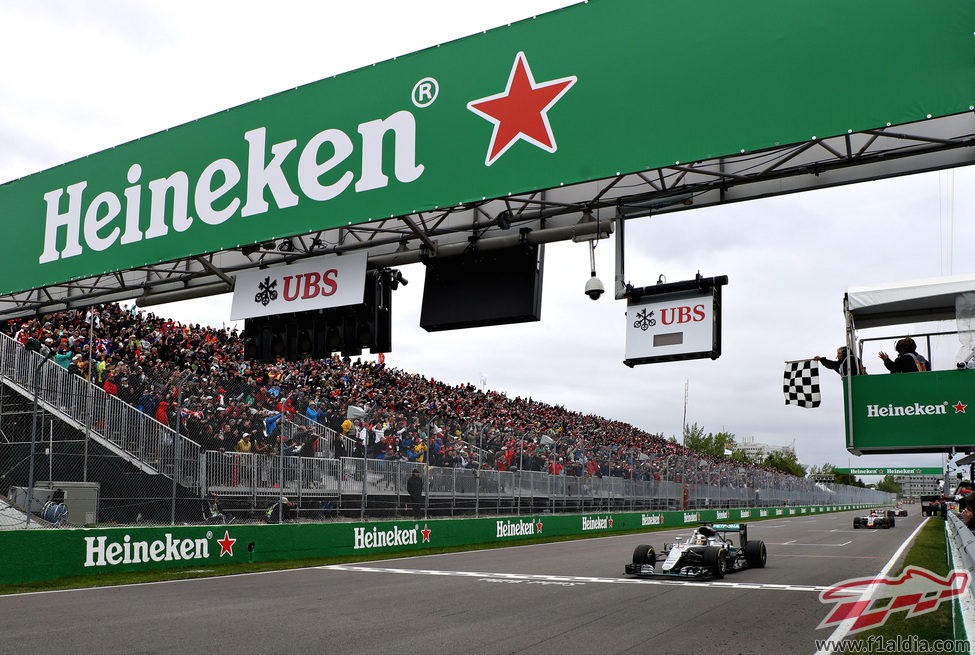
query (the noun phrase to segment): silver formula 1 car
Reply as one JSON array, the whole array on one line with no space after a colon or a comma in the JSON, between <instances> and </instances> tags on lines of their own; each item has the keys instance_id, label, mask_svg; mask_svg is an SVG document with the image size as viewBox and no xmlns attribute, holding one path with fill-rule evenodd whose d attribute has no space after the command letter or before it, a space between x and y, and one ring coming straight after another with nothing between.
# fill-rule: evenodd
<instances>
[{"instance_id":1,"label":"silver formula 1 car","mask_svg":"<svg viewBox=\"0 0 975 655\"><path fill-rule=\"evenodd\" d=\"M747 568L762 568L766 566L767 554L765 543L759 540L749 541L747 537L747 525L739 523L728 523L722 524L703 522L686 541L679 537L675 538L675 543L665 544L659 556L651 545L640 545L634 550L632 563L625 566L626 574L644 577L666 577L682 579L722 579L726 573Z\"/></svg>"}]
</instances>

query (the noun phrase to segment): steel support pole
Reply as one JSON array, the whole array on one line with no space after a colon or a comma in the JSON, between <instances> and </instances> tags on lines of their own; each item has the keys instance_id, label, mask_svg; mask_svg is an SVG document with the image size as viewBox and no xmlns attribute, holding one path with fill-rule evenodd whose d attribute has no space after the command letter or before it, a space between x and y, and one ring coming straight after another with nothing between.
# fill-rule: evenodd
<instances>
[{"instance_id":1,"label":"steel support pole","mask_svg":"<svg viewBox=\"0 0 975 655\"><path fill-rule=\"evenodd\" d=\"M35 367L31 438L29 470L29 480L28 485L25 527L29 527L31 514L31 508L33 500L34 474L34 457L37 433L38 400L40 383L40 371L44 364L53 356L55 351L49 348L49 351Z\"/></svg>"},{"instance_id":2,"label":"steel support pole","mask_svg":"<svg viewBox=\"0 0 975 655\"><path fill-rule=\"evenodd\" d=\"M178 466L179 459L178 452L181 446L181 427L182 419L181 415L182 403L182 392L183 386L187 381L193 377L193 373L189 371L179 382L177 388L176 431L176 436L174 440L173 449L172 485L171 506L171 525L175 525L176 500L177 486L177 478L179 473Z\"/></svg>"},{"instance_id":3,"label":"steel support pole","mask_svg":"<svg viewBox=\"0 0 975 655\"><path fill-rule=\"evenodd\" d=\"M93 329L97 309L93 305L89 314L89 338L88 343L89 347L88 368L87 372L89 384L86 387L87 404L86 414L84 448L83 459L83 481L87 483L88 477L88 452L90 439L92 414L93 395L92 386L93 382L92 375L92 371L95 367Z\"/></svg>"}]
</instances>

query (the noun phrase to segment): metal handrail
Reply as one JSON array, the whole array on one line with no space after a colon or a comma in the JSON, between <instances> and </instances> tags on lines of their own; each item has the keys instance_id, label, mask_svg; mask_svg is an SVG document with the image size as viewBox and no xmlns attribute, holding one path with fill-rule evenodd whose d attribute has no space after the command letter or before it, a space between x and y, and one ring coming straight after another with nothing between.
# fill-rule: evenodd
<instances>
[{"instance_id":1,"label":"metal handrail","mask_svg":"<svg viewBox=\"0 0 975 655\"><path fill-rule=\"evenodd\" d=\"M172 478L177 456L183 461L180 485L198 487L197 463L202 449L197 443L161 423L84 378L68 373L66 369L52 361L45 363L35 375L32 368L41 358L40 354L30 351L8 335L0 333L0 376L12 388L28 392L36 386L39 391L39 401L53 414L81 426L93 423L89 431L101 444L149 473L159 473ZM187 466L188 461L194 462L194 466Z\"/></svg>"},{"instance_id":2,"label":"metal handrail","mask_svg":"<svg viewBox=\"0 0 975 655\"><path fill-rule=\"evenodd\" d=\"M964 569L969 572L969 590L975 593L975 534L969 529L955 512L949 511L946 516L946 524L951 538L948 542L955 546Z\"/></svg>"}]
</instances>

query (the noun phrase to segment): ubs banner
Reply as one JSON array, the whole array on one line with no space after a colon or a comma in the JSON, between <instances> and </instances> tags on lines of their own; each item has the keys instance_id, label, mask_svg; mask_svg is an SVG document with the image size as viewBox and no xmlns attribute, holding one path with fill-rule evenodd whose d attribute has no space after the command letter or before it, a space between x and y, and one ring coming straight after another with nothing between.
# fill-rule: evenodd
<instances>
[{"instance_id":1,"label":"ubs banner","mask_svg":"<svg viewBox=\"0 0 975 655\"><path fill-rule=\"evenodd\" d=\"M717 359L721 352L721 287L729 282L727 276L703 278L699 275L693 280L662 284L631 290L628 295L626 319L626 342L624 364L631 367L641 364L703 358Z\"/></svg>"},{"instance_id":2,"label":"ubs banner","mask_svg":"<svg viewBox=\"0 0 975 655\"><path fill-rule=\"evenodd\" d=\"M948 370L928 372L858 376L853 378L852 411L852 430L849 415L847 419L848 449L858 452L906 452L937 451L963 446L970 447L975 430L975 405L970 405L975 397L975 370Z\"/></svg>"},{"instance_id":3,"label":"ubs banner","mask_svg":"<svg viewBox=\"0 0 975 655\"><path fill-rule=\"evenodd\" d=\"M238 273L235 285L231 314L233 320L357 304L363 303L367 256L364 251L340 256L332 255L304 260L287 265L272 266L265 269L254 269Z\"/></svg>"}]
</instances>

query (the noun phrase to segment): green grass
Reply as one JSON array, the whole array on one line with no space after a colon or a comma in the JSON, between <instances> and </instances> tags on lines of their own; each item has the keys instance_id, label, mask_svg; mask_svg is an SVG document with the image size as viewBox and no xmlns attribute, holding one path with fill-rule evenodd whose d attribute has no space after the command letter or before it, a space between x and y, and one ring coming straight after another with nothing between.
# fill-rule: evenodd
<instances>
[{"instance_id":1,"label":"green grass","mask_svg":"<svg viewBox=\"0 0 975 655\"><path fill-rule=\"evenodd\" d=\"M943 603L937 610L908 620L904 611L892 612L885 624L877 628L857 634L853 639L866 641L872 638L895 639L899 635L907 636L916 635L920 640L929 641L953 639L953 603ZM896 576L907 566L912 565L927 569L940 576L946 576L949 571L948 556L944 522L938 519L930 519L922 529L900 565L892 569L887 575ZM968 653L967 649L961 652Z\"/></svg>"}]
</instances>

